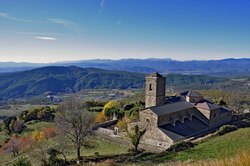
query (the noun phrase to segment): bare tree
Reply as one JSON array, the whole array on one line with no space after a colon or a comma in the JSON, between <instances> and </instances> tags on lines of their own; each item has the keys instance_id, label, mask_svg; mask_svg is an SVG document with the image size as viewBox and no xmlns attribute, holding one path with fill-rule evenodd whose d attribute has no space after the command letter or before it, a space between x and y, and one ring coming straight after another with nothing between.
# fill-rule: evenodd
<instances>
[{"instance_id":1,"label":"bare tree","mask_svg":"<svg viewBox=\"0 0 250 166\"><path fill-rule=\"evenodd\" d=\"M19 154L20 146L20 140L18 136L17 135L13 135L10 139L6 145L4 145L3 149L5 152L9 152L13 153L13 156L15 156Z\"/></svg>"},{"instance_id":2,"label":"bare tree","mask_svg":"<svg viewBox=\"0 0 250 166\"><path fill-rule=\"evenodd\" d=\"M234 95L230 97L229 102L229 106L230 104L233 109L234 109L235 113L239 114L243 112L244 104L244 96L240 94L236 93Z\"/></svg>"},{"instance_id":3,"label":"bare tree","mask_svg":"<svg viewBox=\"0 0 250 166\"><path fill-rule=\"evenodd\" d=\"M19 120L16 120L14 123L13 129L15 133L19 133L19 135L22 131L24 127L24 122Z\"/></svg>"},{"instance_id":4,"label":"bare tree","mask_svg":"<svg viewBox=\"0 0 250 166\"><path fill-rule=\"evenodd\" d=\"M80 102L75 96L71 96L60 105L59 108L58 113L55 120L57 125L59 132L60 133L68 138L73 144L76 150L78 160L80 160L81 156L80 151L81 153L81 147L85 142L88 137L91 133L93 124L94 124L94 118L93 114L82 108L82 104Z\"/></svg>"}]
</instances>

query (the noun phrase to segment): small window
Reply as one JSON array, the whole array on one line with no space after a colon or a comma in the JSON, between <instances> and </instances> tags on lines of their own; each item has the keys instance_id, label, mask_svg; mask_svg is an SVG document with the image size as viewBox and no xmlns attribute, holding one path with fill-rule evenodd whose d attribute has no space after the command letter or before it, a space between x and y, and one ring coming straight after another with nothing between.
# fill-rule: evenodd
<instances>
[{"instance_id":1,"label":"small window","mask_svg":"<svg viewBox=\"0 0 250 166\"><path fill-rule=\"evenodd\" d=\"M216 113L214 113L214 117L216 117Z\"/></svg>"},{"instance_id":2,"label":"small window","mask_svg":"<svg viewBox=\"0 0 250 166\"><path fill-rule=\"evenodd\" d=\"M149 91L152 91L152 84L149 84Z\"/></svg>"},{"instance_id":3,"label":"small window","mask_svg":"<svg viewBox=\"0 0 250 166\"><path fill-rule=\"evenodd\" d=\"M148 117L146 120L147 123L150 123L150 121Z\"/></svg>"}]
</instances>

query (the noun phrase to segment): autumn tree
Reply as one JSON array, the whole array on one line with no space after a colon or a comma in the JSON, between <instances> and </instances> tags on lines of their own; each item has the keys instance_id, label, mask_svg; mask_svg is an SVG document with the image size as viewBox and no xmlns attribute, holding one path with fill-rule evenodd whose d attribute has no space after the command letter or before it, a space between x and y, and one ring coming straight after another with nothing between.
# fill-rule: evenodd
<instances>
[{"instance_id":1,"label":"autumn tree","mask_svg":"<svg viewBox=\"0 0 250 166\"><path fill-rule=\"evenodd\" d=\"M32 147L33 142L32 137L33 136L30 135L20 138L20 143L21 149L25 151L25 150L32 149L33 145Z\"/></svg>"},{"instance_id":2,"label":"autumn tree","mask_svg":"<svg viewBox=\"0 0 250 166\"><path fill-rule=\"evenodd\" d=\"M38 131L36 130L32 132L32 145L34 149L37 149L33 151L30 151L30 155L35 158L39 159L43 164L43 165L47 165L48 164L47 157L47 152L48 146L49 146L47 141L46 140L45 135L43 131Z\"/></svg>"},{"instance_id":3,"label":"autumn tree","mask_svg":"<svg viewBox=\"0 0 250 166\"><path fill-rule=\"evenodd\" d=\"M56 119L56 123L59 133L63 135L61 136L66 136L73 144L76 150L78 160L80 160L81 156L80 151L81 153L81 147L85 142L88 137L91 133L93 124L94 124L94 118L93 114L89 112L85 109L82 109L82 105L80 101L74 96L71 96L62 103L59 107L58 114L57 112Z\"/></svg>"},{"instance_id":4,"label":"autumn tree","mask_svg":"<svg viewBox=\"0 0 250 166\"><path fill-rule=\"evenodd\" d=\"M20 139L17 135L13 135L7 143L3 146L3 150L6 152L10 152L14 155L12 156L15 156L19 154L20 146Z\"/></svg>"},{"instance_id":5,"label":"autumn tree","mask_svg":"<svg viewBox=\"0 0 250 166\"><path fill-rule=\"evenodd\" d=\"M42 130L44 134L46 139L52 138L52 137L56 136L56 132L57 132L55 127L48 127L46 128L45 128Z\"/></svg>"},{"instance_id":6,"label":"autumn tree","mask_svg":"<svg viewBox=\"0 0 250 166\"><path fill-rule=\"evenodd\" d=\"M96 124L97 123L101 123L104 122L108 120L108 119L107 115L106 117L103 111L101 112L99 112L95 119Z\"/></svg>"}]
</instances>

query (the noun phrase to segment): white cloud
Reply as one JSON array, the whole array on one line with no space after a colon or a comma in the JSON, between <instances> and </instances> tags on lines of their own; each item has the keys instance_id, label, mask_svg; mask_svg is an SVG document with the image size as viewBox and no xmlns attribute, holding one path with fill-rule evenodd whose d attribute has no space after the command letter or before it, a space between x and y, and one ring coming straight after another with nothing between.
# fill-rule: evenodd
<instances>
[{"instance_id":1,"label":"white cloud","mask_svg":"<svg viewBox=\"0 0 250 166\"><path fill-rule=\"evenodd\" d=\"M34 39L44 40L53 41L57 40L57 38L45 36L38 36L33 38L36 38Z\"/></svg>"}]
</instances>

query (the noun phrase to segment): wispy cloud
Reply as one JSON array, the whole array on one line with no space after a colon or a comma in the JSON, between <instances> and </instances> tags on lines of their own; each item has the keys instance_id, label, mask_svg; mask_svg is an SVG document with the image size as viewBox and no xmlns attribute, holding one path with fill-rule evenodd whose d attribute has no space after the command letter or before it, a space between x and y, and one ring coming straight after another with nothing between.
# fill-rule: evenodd
<instances>
[{"instance_id":1,"label":"wispy cloud","mask_svg":"<svg viewBox=\"0 0 250 166\"><path fill-rule=\"evenodd\" d=\"M106 0L101 0L100 7L103 8L105 4Z\"/></svg>"},{"instance_id":2,"label":"wispy cloud","mask_svg":"<svg viewBox=\"0 0 250 166\"><path fill-rule=\"evenodd\" d=\"M54 41L58 39L54 37L42 36L38 36L33 38L41 40Z\"/></svg>"},{"instance_id":3,"label":"wispy cloud","mask_svg":"<svg viewBox=\"0 0 250 166\"><path fill-rule=\"evenodd\" d=\"M95 16L92 20L93 25L94 24L98 18L99 16L102 12L104 8L106 1L107 0L101 0L100 3L99 8Z\"/></svg>"},{"instance_id":4,"label":"wispy cloud","mask_svg":"<svg viewBox=\"0 0 250 166\"><path fill-rule=\"evenodd\" d=\"M46 21L33 20L20 18L11 16L10 15L6 13L0 12L0 17L11 20L16 21L30 23L48 23L50 22Z\"/></svg>"},{"instance_id":5,"label":"wispy cloud","mask_svg":"<svg viewBox=\"0 0 250 166\"><path fill-rule=\"evenodd\" d=\"M15 31L6 31L9 33L19 34L24 35L32 35L30 36L35 35L46 35L44 36L49 35L64 35L61 33L52 33L38 32L29 32Z\"/></svg>"},{"instance_id":6,"label":"wispy cloud","mask_svg":"<svg viewBox=\"0 0 250 166\"><path fill-rule=\"evenodd\" d=\"M65 19L57 18L51 18L47 20L51 21L50 22L60 25L77 33L81 33L80 28L77 24L71 21Z\"/></svg>"},{"instance_id":7,"label":"wispy cloud","mask_svg":"<svg viewBox=\"0 0 250 166\"><path fill-rule=\"evenodd\" d=\"M104 7L106 2L106 0L101 0L99 10L98 12L99 14L102 13Z\"/></svg>"}]
</instances>

